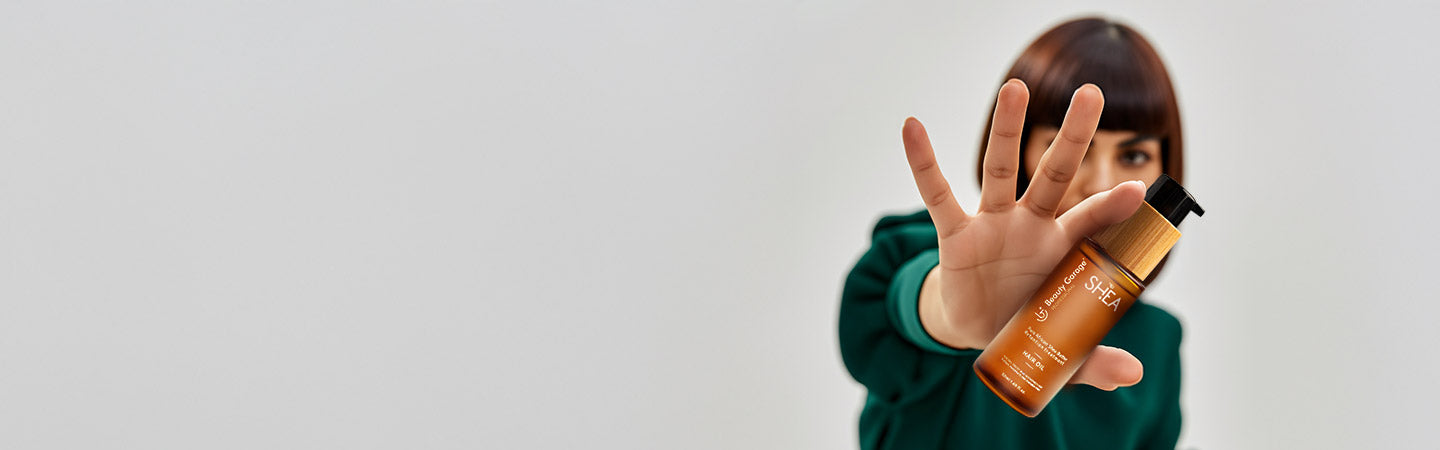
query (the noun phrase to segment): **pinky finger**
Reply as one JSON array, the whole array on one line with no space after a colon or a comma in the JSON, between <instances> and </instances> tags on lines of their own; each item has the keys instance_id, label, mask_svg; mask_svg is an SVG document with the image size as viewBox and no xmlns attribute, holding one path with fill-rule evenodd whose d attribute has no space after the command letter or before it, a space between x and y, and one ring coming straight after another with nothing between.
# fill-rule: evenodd
<instances>
[{"instance_id":1,"label":"pinky finger","mask_svg":"<svg viewBox=\"0 0 1440 450\"><path fill-rule=\"evenodd\" d=\"M935 157L934 152L923 125L916 119L912 117L906 120L902 133L908 161L918 189L935 224L940 238L943 239L963 229L970 219L955 198L948 182L942 174Z\"/></svg>"}]
</instances>

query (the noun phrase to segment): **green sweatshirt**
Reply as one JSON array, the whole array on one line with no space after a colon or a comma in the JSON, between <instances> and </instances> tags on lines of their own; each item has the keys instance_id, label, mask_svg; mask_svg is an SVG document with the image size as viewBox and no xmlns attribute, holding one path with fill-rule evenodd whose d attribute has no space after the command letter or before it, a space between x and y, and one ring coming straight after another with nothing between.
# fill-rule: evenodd
<instances>
[{"instance_id":1,"label":"green sweatshirt","mask_svg":"<svg viewBox=\"0 0 1440 450\"><path fill-rule=\"evenodd\" d=\"M841 297L839 333L842 358L852 377L868 389L867 399L858 421L861 449L990 449L1013 448L1076 449L1174 449L1181 429L1179 348L1182 327L1175 317L1153 305L1137 301L1101 343L1128 350L1144 364L1145 372L1141 383L1109 392L1082 385L1066 386L1036 418L1028 418L1011 409L979 380L971 367L981 351L956 349L943 345L928 335L920 324L917 307L920 287L927 273L938 263L937 232L925 209L912 214L882 217L874 229L871 246L847 277Z\"/></svg>"}]
</instances>

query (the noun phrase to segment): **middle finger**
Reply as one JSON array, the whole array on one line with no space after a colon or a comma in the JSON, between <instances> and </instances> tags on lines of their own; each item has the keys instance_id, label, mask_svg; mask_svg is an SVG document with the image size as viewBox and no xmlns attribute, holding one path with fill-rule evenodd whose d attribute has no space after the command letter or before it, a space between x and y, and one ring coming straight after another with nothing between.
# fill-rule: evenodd
<instances>
[{"instance_id":1,"label":"middle finger","mask_svg":"<svg viewBox=\"0 0 1440 450\"><path fill-rule=\"evenodd\" d=\"M1087 83L1076 90L1057 136L1042 157L1020 203L1039 216L1054 218L1063 197L1077 171L1096 129L1104 103L1103 95L1097 86Z\"/></svg>"}]
</instances>

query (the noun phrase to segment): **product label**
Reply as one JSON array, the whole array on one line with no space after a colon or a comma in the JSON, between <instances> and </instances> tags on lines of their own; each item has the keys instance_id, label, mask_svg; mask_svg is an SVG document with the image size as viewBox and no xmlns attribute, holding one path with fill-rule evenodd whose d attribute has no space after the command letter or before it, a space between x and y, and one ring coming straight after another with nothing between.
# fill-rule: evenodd
<instances>
[{"instance_id":1,"label":"product label","mask_svg":"<svg viewBox=\"0 0 1440 450\"><path fill-rule=\"evenodd\" d=\"M1043 304L1037 305L1037 309L1035 312L1036 320L1042 322L1046 320L1051 312L1057 307L1060 301L1067 297L1070 292L1072 283L1077 275L1084 271L1089 262L1084 258L1080 258L1079 264L1063 279L1063 283L1055 288L1048 298L1044 300Z\"/></svg>"},{"instance_id":2,"label":"product label","mask_svg":"<svg viewBox=\"0 0 1440 450\"><path fill-rule=\"evenodd\" d=\"M1102 282L1099 276L1092 275L1084 287L1093 294L1096 294L1101 303L1110 307L1112 311L1117 311L1121 300L1119 296L1115 294L1115 288L1114 283ZM1109 286L1103 288L1101 286Z\"/></svg>"},{"instance_id":3,"label":"product label","mask_svg":"<svg viewBox=\"0 0 1440 450\"><path fill-rule=\"evenodd\" d=\"M992 382L997 382L1021 397L1022 403L1043 405L1067 382L1093 349L1136 299L1111 276L1115 269L1103 270L1099 264L1077 249L1069 254L1023 308L987 347L977 362L977 369L989 373Z\"/></svg>"}]
</instances>

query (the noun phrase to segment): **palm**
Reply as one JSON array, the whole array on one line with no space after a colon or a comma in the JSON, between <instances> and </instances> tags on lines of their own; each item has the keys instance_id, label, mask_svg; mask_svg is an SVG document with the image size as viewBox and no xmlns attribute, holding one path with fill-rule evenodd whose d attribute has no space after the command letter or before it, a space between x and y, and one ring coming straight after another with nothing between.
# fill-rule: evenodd
<instances>
[{"instance_id":1,"label":"palm","mask_svg":"<svg viewBox=\"0 0 1440 450\"><path fill-rule=\"evenodd\" d=\"M1013 208L1006 211L995 212L987 211L976 215L964 229L940 241L940 276L942 298L976 299L980 301L975 311L978 319L977 336L986 341L995 335L1018 309L1026 298L1035 291L1073 243L1053 219L1042 219L1019 209Z\"/></svg>"},{"instance_id":2,"label":"palm","mask_svg":"<svg viewBox=\"0 0 1440 450\"><path fill-rule=\"evenodd\" d=\"M1077 90L1058 136L1040 160L1032 182L1021 199L1016 201L1016 184L1019 167L1020 139L1029 95L1023 83L1011 79L999 92L984 162L981 199L977 214L969 215L957 203L936 162L933 149L922 125L913 118L906 121L904 136L907 157L919 189L938 231L940 264L935 270L940 292L938 310L939 323L925 323L926 329L951 346L983 348L1033 293L1073 244L1101 227L1127 218L1139 204L1144 188L1138 183L1126 182L1109 191L1092 196L1057 218L1055 214L1094 134L1104 104L1099 89L1090 84ZM1086 377L1086 368L1098 365L1139 366L1139 361L1122 350L1104 347L1095 352L1076 378ZM1081 380L1104 388L1116 385L1113 379Z\"/></svg>"}]
</instances>

